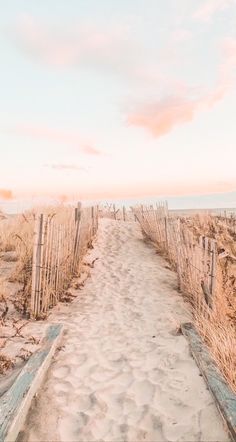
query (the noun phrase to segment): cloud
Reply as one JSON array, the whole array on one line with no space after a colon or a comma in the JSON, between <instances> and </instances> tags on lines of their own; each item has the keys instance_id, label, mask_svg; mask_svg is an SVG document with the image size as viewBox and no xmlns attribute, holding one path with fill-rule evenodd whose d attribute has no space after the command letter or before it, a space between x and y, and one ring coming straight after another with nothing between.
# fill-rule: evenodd
<instances>
[{"instance_id":1,"label":"cloud","mask_svg":"<svg viewBox=\"0 0 236 442\"><path fill-rule=\"evenodd\" d=\"M46 164L45 167L50 168L56 170L61 170L78 171L86 171L86 169L84 167L75 165L61 164Z\"/></svg>"},{"instance_id":2,"label":"cloud","mask_svg":"<svg viewBox=\"0 0 236 442\"><path fill-rule=\"evenodd\" d=\"M18 124L13 127L4 128L9 133L19 136L29 137L35 140L40 141L48 141L54 143L58 143L73 147L83 154L87 155L96 156L103 155L103 152L102 152L89 144L83 139L79 133L70 131L65 131L57 129L50 128L45 126L33 125Z\"/></svg>"},{"instance_id":3,"label":"cloud","mask_svg":"<svg viewBox=\"0 0 236 442\"><path fill-rule=\"evenodd\" d=\"M133 53L133 48L127 39L127 26L106 24L102 26L91 24L76 25L72 23L71 28L59 26L49 26L43 23L30 14L21 14L18 18L17 23L11 33L16 45L33 59L41 61L45 64L60 67L77 66L82 64L94 66L115 66L119 69L121 61L128 62Z\"/></svg>"},{"instance_id":4,"label":"cloud","mask_svg":"<svg viewBox=\"0 0 236 442\"><path fill-rule=\"evenodd\" d=\"M12 200L13 198L13 192L11 190L7 189L0 188L0 199L3 200Z\"/></svg>"},{"instance_id":5,"label":"cloud","mask_svg":"<svg viewBox=\"0 0 236 442\"><path fill-rule=\"evenodd\" d=\"M216 13L224 10L234 4L234 0L208 0L203 2L202 6L199 7L195 12L193 16L195 19L203 21L209 21Z\"/></svg>"},{"instance_id":6,"label":"cloud","mask_svg":"<svg viewBox=\"0 0 236 442\"><path fill-rule=\"evenodd\" d=\"M156 54L150 53L152 49L145 47L143 42L137 43L130 30L131 26L119 23L107 23L100 24L96 23L72 24L69 29L67 26L49 25L29 14L20 14L15 25L9 32L11 39L16 47L29 57L32 61L37 61L44 65L59 69L88 67L93 69L97 69L118 75L132 83L136 82L144 84L151 80L157 83L160 79L160 68L154 61ZM184 31L178 33L177 38L183 39L186 38Z\"/></svg>"},{"instance_id":7,"label":"cloud","mask_svg":"<svg viewBox=\"0 0 236 442\"><path fill-rule=\"evenodd\" d=\"M187 41L189 41L192 37L192 32L186 29L182 28L178 28L172 32L171 35L171 41L175 43L177 42L180 43Z\"/></svg>"},{"instance_id":8,"label":"cloud","mask_svg":"<svg viewBox=\"0 0 236 442\"><path fill-rule=\"evenodd\" d=\"M217 88L211 93L206 94L199 98L193 98L186 93L181 95L173 95L160 99L139 105L129 113L127 120L128 124L145 128L155 137L158 138L168 133L176 126L192 121L196 113L204 110L208 110L224 97L227 90L227 88L222 85Z\"/></svg>"},{"instance_id":9,"label":"cloud","mask_svg":"<svg viewBox=\"0 0 236 442\"><path fill-rule=\"evenodd\" d=\"M145 104L140 106L128 116L128 124L143 127L147 129L151 132L154 137L159 137L169 132L175 125L186 122L192 120L194 113L194 103L189 102L184 99L177 98L173 97L168 97L168 98L155 102Z\"/></svg>"},{"instance_id":10,"label":"cloud","mask_svg":"<svg viewBox=\"0 0 236 442\"><path fill-rule=\"evenodd\" d=\"M215 88L211 91L203 92L198 96L193 96L191 90L188 90L183 84L182 88L178 87L178 93L173 93L165 97L154 100L145 101L139 104L134 104L128 113L127 122L130 125L146 128L156 138L160 137L170 132L176 126L192 121L197 113L209 110L225 97L235 83L236 74L235 70L236 64L236 38L227 38L222 41L221 48L223 55L223 60L218 71L218 82Z\"/></svg>"},{"instance_id":11,"label":"cloud","mask_svg":"<svg viewBox=\"0 0 236 442\"><path fill-rule=\"evenodd\" d=\"M154 82L157 87L161 82L166 81L166 62L178 62L177 51L182 43L191 39L192 33L183 27L178 27L170 33L170 40L166 46L156 50L151 45L139 40L139 36L135 40L132 25L112 23L99 24L95 23L71 25L70 27L48 24L29 14L20 14L14 27L10 32L10 36L16 46L33 61L37 61L46 66L51 66L57 69L89 67L93 69L99 69L108 73L114 73L123 78L134 86L145 88L149 87L150 83Z\"/></svg>"},{"instance_id":12,"label":"cloud","mask_svg":"<svg viewBox=\"0 0 236 442\"><path fill-rule=\"evenodd\" d=\"M95 156L99 155L98 156L102 154L102 152L91 146L87 145L83 147L83 152L89 155L97 155Z\"/></svg>"},{"instance_id":13,"label":"cloud","mask_svg":"<svg viewBox=\"0 0 236 442\"><path fill-rule=\"evenodd\" d=\"M236 56L236 38L228 37L223 40L221 45L223 54L224 60L220 68L221 81L229 84L233 82L235 78Z\"/></svg>"}]
</instances>

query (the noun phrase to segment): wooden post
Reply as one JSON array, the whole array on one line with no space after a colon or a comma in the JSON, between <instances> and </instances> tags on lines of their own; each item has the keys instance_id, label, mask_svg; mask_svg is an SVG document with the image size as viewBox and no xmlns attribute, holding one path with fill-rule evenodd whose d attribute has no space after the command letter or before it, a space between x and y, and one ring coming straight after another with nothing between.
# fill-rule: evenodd
<instances>
[{"instance_id":1,"label":"wooden post","mask_svg":"<svg viewBox=\"0 0 236 442\"><path fill-rule=\"evenodd\" d=\"M95 212L94 208L95 209L93 205L91 208L91 215L92 227L91 238L89 239L93 238L93 237L95 234L96 227L95 226Z\"/></svg>"},{"instance_id":2,"label":"wooden post","mask_svg":"<svg viewBox=\"0 0 236 442\"><path fill-rule=\"evenodd\" d=\"M78 215L78 207L76 207L75 210L75 223L77 221Z\"/></svg>"},{"instance_id":3,"label":"wooden post","mask_svg":"<svg viewBox=\"0 0 236 442\"><path fill-rule=\"evenodd\" d=\"M210 289L212 297L213 297L215 292L216 278L216 268L217 260L216 262L217 250L217 244L216 240L211 240L211 249L210 247L211 253L211 284Z\"/></svg>"},{"instance_id":4,"label":"wooden post","mask_svg":"<svg viewBox=\"0 0 236 442\"><path fill-rule=\"evenodd\" d=\"M126 209L124 205L123 208L123 220L126 221Z\"/></svg>"},{"instance_id":5,"label":"wooden post","mask_svg":"<svg viewBox=\"0 0 236 442\"><path fill-rule=\"evenodd\" d=\"M73 271L75 271L78 264L78 258L79 248L80 236L81 218L81 203L78 203L76 214L77 214L76 221L75 236L74 249L73 256L74 254L73 265Z\"/></svg>"},{"instance_id":6,"label":"wooden post","mask_svg":"<svg viewBox=\"0 0 236 442\"><path fill-rule=\"evenodd\" d=\"M59 299L60 280L61 279L60 268L60 261L61 243L61 225L57 226L57 233L56 252L56 269L55 286L55 290L54 305L55 303L55 306Z\"/></svg>"},{"instance_id":7,"label":"wooden post","mask_svg":"<svg viewBox=\"0 0 236 442\"><path fill-rule=\"evenodd\" d=\"M142 204L141 207L142 221L144 218L144 208Z\"/></svg>"},{"instance_id":8,"label":"wooden post","mask_svg":"<svg viewBox=\"0 0 236 442\"><path fill-rule=\"evenodd\" d=\"M49 299L48 292L49 294L49 281L51 269L50 268L50 262L51 246L52 234L51 221L52 221L48 215L45 225L44 240L44 246L45 250L44 261L43 278L42 285L42 312L46 313L48 311Z\"/></svg>"},{"instance_id":9,"label":"wooden post","mask_svg":"<svg viewBox=\"0 0 236 442\"><path fill-rule=\"evenodd\" d=\"M166 205L164 205L165 209L165 211L167 218L169 214L168 204L168 201L166 200L164 204Z\"/></svg>"},{"instance_id":10,"label":"wooden post","mask_svg":"<svg viewBox=\"0 0 236 442\"><path fill-rule=\"evenodd\" d=\"M167 218L165 215L164 219L165 229L165 235L166 251L168 255L168 227Z\"/></svg>"},{"instance_id":11,"label":"wooden post","mask_svg":"<svg viewBox=\"0 0 236 442\"><path fill-rule=\"evenodd\" d=\"M31 304L31 315L36 318L37 318L40 312L41 291L42 277L42 270L43 248L43 236L44 218L42 213L36 220L34 234L34 239L35 237L34 244L33 252L32 275L32 281Z\"/></svg>"},{"instance_id":12,"label":"wooden post","mask_svg":"<svg viewBox=\"0 0 236 442\"><path fill-rule=\"evenodd\" d=\"M177 220L176 230L177 248L176 247L177 253L177 270L178 280L178 284L180 291L182 288L182 272L181 263L182 265L181 258L181 234L180 232L181 228L180 223L180 219Z\"/></svg>"},{"instance_id":13,"label":"wooden post","mask_svg":"<svg viewBox=\"0 0 236 442\"><path fill-rule=\"evenodd\" d=\"M116 208L115 204L113 204L113 208L114 220L116 220Z\"/></svg>"},{"instance_id":14,"label":"wooden post","mask_svg":"<svg viewBox=\"0 0 236 442\"><path fill-rule=\"evenodd\" d=\"M96 205L96 212L95 210L96 215L95 220L96 218L96 225L95 223L96 230L96 234L98 229L99 215L99 205Z\"/></svg>"}]
</instances>

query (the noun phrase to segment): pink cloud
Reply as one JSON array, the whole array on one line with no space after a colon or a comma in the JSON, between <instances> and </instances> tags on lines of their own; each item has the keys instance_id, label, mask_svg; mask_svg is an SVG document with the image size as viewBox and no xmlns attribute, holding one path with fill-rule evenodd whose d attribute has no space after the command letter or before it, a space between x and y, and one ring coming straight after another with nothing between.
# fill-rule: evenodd
<instances>
[{"instance_id":1,"label":"pink cloud","mask_svg":"<svg viewBox=\"0 0 236 442\"><path fill-rule=\"evenodd\" d=\"M182 95L173 95L166 98L144 103L129 113L127 120L127 124L145 128L156 138L160 137L168 133L176 126L192 121L196 113L205 110L209 109L222 99L227 91L226 87L222 85L217 88L211 93L206 94L199 98L193 98L186 93L182 93Z\"/></svg>"},{"instance_id":2,"label":"pink cloud","mask_svg":"<svg viewBox=\"0 0 236 442\"><path fill-rule=\"evenodd\" d=\"M222 62L221 69L220 73L221 75L222 81L228 82L228 83L233 81L235 75L236 59L236 38L233 38L229 37L225 39L224 39L222 43L222 48L224 59L223 64Z\"/></svg>"},{"instance_id":3,"label":"pink cloud","mask_svg":"<svg viewBox=\"0 0 236 442\"><path fill-rule=\"evenodd\" d=\"M160 50L157 63L157 53L150 47L145 46L144 42L135 40L127 25L108 23L104 25L93 24L73 25L69 28L61 26L49 25L29 14L23 14L18 17L16 25L11 32L15 45L32 59L49 66L59 69L74 67L88 66L93 68L104 69L108 72L114 72L138 87L147 88L151 81L157 85L166 80L166 63L178 63L180 58L177 53L181 43L191 38L191 31L179 27L170 34L170 40L167 46Z\"/></svg>"},{"instance_id":4,"label":"pink cloud","mask_svg":"<svg viewBox=\"0 0 236 442\"><path fill-rule=\"evenodd\" d=\"M236 52L236 39L232 38L227 38L222 42L221 47L223 54L223 61L219 68L219 77L217 86L212 91L206 92L202 92L200 96L193 97L188 89L184 85L177 88L178 94L173 93L169 96L162 99L152 100L133 106L133 109L128 113L127 122L130 125L146 128L153 136L157 138L170 132L176 126L192 121L197 113L209 110L225 97L235 82Z\"/></svg>"},{"instance_id":5,"label":"pink cloud","mask_svg":"<svg viewBox=\"0 0 236 442\"><path fill-rule=\"evenodd\" d=\"M44 166L55 170L61 170L78 171L85 171L87 170L83 167L75 165L69 164L47 164Z\"/></svg>"},{"instance_id":6,"label":"pink cloud","mask_svg":"<svg viewBox=\"0 0 236 442\"><path fill-rule=\"evenodd\" d=\"M16 44L30 56L46 64L59 67L74 66L82 64L99 65L114 65L119 66L121 61L128 61L132 53L132 49L126 37L126 26L113 26L109 24L105 26L85 25L73 25L69 28L54 26L48 26L35 18L29 14L22 14L18 18L15 28L12 33Z\"/></svg>"},{"instance_id":7,"label":"pink cloud","mask_svg":"<svg viewBox=\"0 0 236 442\"><path fill-rule=\"evenodd\" d=\"M143 127L147 129L151 132L154 137L159 137L169 132L175 125L187 122L192 120L194 114L195 108L195 103L187 100L175 97L172 97L152 103L147 103L140 107L136 110L131 113L128 117L128 124Z\"/></svg>"},{"instance_id":8,"label":"pink cloud","mask_svg":"<svg viewBox=\"0 0 236 442\"><path fill-rule=\"evenodd\" d=\"M221 89L226 91L226 92L230 90L235 85L236 75L236 38L227 37L223 40L221 44L221 48L223 56L223 60L220 66L219 71L219 82L221 85Z\"/></svg>"},{"instance_id":9,"label":"pink cloud","mask_svg":"<svg viewBox=\"0 0 236 442\"><path fill-rule=\"evenodd\" d=\"M100 151L93 147L88 145L87 145L83 147L83 152L89 155L101 155L102 153Z\"/></svg>"},{"instance_id":10,"label":"pink cloud","mask_svg":"<svg viewBox=\"0 0 236 442\"><path fill-rule=\"evenodd\" d=\"M44 126L36 126L20 124L13 127L7 128L7 131L15 135L19 135L32 138L36 140L41 141L45 140L54 143L58 143L72 146L77 149L81 152L87 155L102 155L103 153L99 150L85 142L79 133L73 132L69 132L56 129L52 129Z\"/></svg>"},{"instance_id":11,"label":"pink cloud","mask_svg":"<svg viewBox=\"0 0 236 442\"><path fill-rule=\"evenodd\" d=\"M209 21L212 17L214 15L218 12L222 11L226 9L231 6L234 2L234 0L207 0L209 1L204 1L202 5L196 10L193 16L196 19L204 21Z\"/></svg>"},{"instance_id":12,"label":"pink cloud","mask_svg":"<svg viewBox=\"0 0 236 442\"><path fill-rule=\"evenodd\" d=\"M9 200L13 199L13 194L12 190L1 188L0 189L0 199L3 200Z\"/></svg>"}]
</instances>

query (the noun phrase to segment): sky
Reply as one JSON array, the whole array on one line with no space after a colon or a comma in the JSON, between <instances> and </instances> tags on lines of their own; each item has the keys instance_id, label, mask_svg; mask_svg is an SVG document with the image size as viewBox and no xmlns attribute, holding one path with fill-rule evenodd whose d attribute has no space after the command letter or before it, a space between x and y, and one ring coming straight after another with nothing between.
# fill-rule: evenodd
<instances>
[{"instance_id":1,"label":"sky","mask_svg":"<svg viewBox=\"0 0 236 442\"><path fill-rule=\"evenodd\" d=\"M220 206L236 206L236 131L235 126L236 104L236 0L99 0L9 0L2 5L0 19L0 49L1 59L0 82L0 206L15 206L39 198L63 201L76 200L128 200L163 197L190 206L205 204Z\"/></svg>"}]
</instances>

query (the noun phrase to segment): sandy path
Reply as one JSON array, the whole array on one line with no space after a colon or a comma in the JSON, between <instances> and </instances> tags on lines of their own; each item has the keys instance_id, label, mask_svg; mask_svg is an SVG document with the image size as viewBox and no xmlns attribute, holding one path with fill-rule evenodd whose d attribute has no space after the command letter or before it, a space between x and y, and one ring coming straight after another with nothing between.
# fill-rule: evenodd
<instances>
[{"instance_id":1,"label":"sandy path","mask_svg":"<svg viewBox=\"0 0 236 442\"><path fill-rule=\"evenodd\" d=\"M72 305L63 307L63 311L53 318L64 322L66 332L62 343L64 347L57 354L49 372L43 388L31 410L25 430L21 437L24 442L29 441L168 441L227 441L228 439L217 411L195 364L189 353L188 345L184 337L174 333L177 325L186 318L185 307L181 298L176 289L176 275L165 267L165 261L157 256L152 246L145 244L137 224L102 220L93 256L99 257L91 276Z\"/></svg>"}]
</instances>

